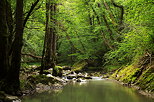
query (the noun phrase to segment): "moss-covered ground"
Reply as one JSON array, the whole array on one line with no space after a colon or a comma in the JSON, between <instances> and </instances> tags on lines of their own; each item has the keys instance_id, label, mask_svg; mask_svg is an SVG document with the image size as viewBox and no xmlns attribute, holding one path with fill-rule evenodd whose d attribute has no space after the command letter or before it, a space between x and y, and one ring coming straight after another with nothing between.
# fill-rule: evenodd
<instances>
[{"instance_id":1,"label":"moss-covered ground","mask_svg":"<svg viewBox=\"0 0 154 102\"><path fill-rule=\"evenodd\" d=\"M150 63L146 64L146 65L144 64L140 65L134 64L130 65L115 71L116 72L112 74L110 78L115 79L129 85L132 85L139 86L141 90L145 90L149 92L153 92L152 93L154 92L154 65Z\"/></svg>"}]
</instances>

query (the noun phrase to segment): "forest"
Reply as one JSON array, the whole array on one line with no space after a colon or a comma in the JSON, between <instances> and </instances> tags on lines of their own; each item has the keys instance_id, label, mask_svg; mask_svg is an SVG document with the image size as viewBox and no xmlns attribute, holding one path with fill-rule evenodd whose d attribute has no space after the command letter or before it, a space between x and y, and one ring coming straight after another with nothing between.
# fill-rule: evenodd
<instances>
[{"instance_id":1,"label":"forest","mask_svg":"<svg viewBox=\"0 0 154 102\"><path fill-rule=\"evenodd\" d=\"M146 92L154 94L154 21L154 0L0 0L0 94L8 94L18 96L22 96L25 90L29 90L37 84L39 83L51 81L52 84L55 80L54 78L62 79L63 74L63 70L71 69L70 73L88 73L89 77L98 75L101 76L122 82L128 85L134 85L139 86L141 90L146 90ZM48 80L49 70L52 70L52 80ZM31 83L32 80L38 82ZM30 80L28 82L24 80Z\"/></svg>"}]
</instances>

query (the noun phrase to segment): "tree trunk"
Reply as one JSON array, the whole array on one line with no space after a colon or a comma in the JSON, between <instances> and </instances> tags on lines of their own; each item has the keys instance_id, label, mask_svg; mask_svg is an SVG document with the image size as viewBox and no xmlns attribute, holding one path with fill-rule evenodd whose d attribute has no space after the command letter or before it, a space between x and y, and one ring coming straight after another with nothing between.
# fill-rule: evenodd
<instances>
[{"instance_id":1,"label":"tree trunk","mask_svg":"<svg viewBox=\"0 0 154 102\"><path fill-rule=\"evenodd\" d=\"M7 10L6 5L7 1L5 0L1 0L0 5L0 81L5 78L5 77L7 74L7 72L9 68L9 63L8 48L8 38L9 36L7 23L6 12L6 8ZM0 88L1 90L1 85Z\"/></svg>"},{"instance_id":2,"label":"tree trunk","mask_svg":"<svg viewBox=\"0 0 154 102\"><path fill-rule=\"evenodd\" d=\"M44 70L46 66L45 61L45 57L47 46L47 41L48 35L50 31L49 32L50 28L49 30L50 15L50 0L46 0L46 26L45 31L44 44L42 54L41 67L40 74L43 74L43 70Z\"/></svg>"},{"instance_id":3,"label":"tree trunk","mask_svg":"<svg viewBox=\"0 0 154 102\"><path fill-rule=\"evenodd\" d=\"M54 69L56 61L56 40L57 42L56 37L56 30L54 26L56 25L56 21L55 18L53 18L56 13L56 5L55 3L51 3L50 0L47 0L46 3L46 30L45 34L44 47L42 56L42 60L40 74L43 74L43 70L46 69L52 68Z\"/></svg>"},{"instance_id":4,"label":"tree trunk","mask_svg":"<svg viewBox=\"0 0 154 102\"><path fill-rule=\"evenodd\" d=\"M13 24L14 25L13 21L13 17L12 12L11 5L8 1L6 6L7 8L6 12L7 16L6 16L8 28L9 30L9 48L11 48L12 40L13 42L14 33L13 32L14 28ZM9 49L9 51L10 51L10 50Z\"/></svg>"},{"instance_id":5,"label":"tree trunk","mask_svg":"<svg viewBox=\"0 0 154 102\"><path fill-rule=\"evenodd\" d=\"M23 44L22 45L23 35L23 0L16 0L16 12L15 16L16 22L15 20L16 25L15 32L15 38L13 43L12 52L11 66L9 72L8 76L7 77L7 82L8 86L5 88L7 88L6 91L8 93L17 95L20 89L19 73L20 69L21 53L22 46Z\"/></svg>"}]
</instances>

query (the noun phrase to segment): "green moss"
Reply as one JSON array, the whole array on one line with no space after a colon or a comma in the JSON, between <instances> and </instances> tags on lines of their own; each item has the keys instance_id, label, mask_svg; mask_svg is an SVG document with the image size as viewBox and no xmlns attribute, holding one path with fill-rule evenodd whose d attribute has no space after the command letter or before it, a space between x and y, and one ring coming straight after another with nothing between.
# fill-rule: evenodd
<instances>
[{"instance_id":1,"label":"green moss","mask_svg":"<svg viewBox=\"0 0 154 102\"><path fill-rule=\"evenodd\" d=\"M78 71L84 69L88 63L85 61L80 61L76 63L71 67L73 67L73 71Z\"/></svg>"},{"instance_id":2,"label":"green moss","mask_svg":"<svg viewBox=\"0 0 154 102\"><path fill-rule=\"evenodd\" d=\"M46 84L48 84L50 82L51 83L55 83L57 80L51 77L47 77L46 75L33 75L29 77L28 80L29 81L33 84L35 84L35 85L39 83Z\"/></svg>"},{"instance_id":3,"label":"green moss","mask_svg":"<svg viewBox=\"0 0 154 102\"><path fill-rule=\"evenodd\" d=\"M131 66L128 66L124 68L119 71L117 71L111 76L117 79L118 80L122 81L126 83L134 83L137 77L136 76L137 72L138 74L140 70L139 68L135 68L133 65L129 65Z\"/></svg>"},{"instance_id":4,"label":"green moss","mask_svg":"<svg viewBox=\"0 0 154 102\"><path fill-rule=\"evenodd\" d=\"M126 67L119 70L116 70L115 73L114 72L111 76L111 78L117 79L115 80L123 81L121 82L132 84L132 83L139 86L142 90L147 90L151 92L153 92L154 90L154 66L150 66L150 65L145 67L143 71L142 68L144 66L137 67L134 65L130 65Z\"/></svg>"},{"instance_id":5,"label":"green moss","mask_svg":"<svg viewBox=\"0 0 154 102\"><path fill-rule=\"evenodd\" d=\"M63 67L59 66L55 66L53 70L53 74L51 75L56 76L62 77L62 73Z\"/></svg>"},{"instance_id":6,"label":"green moss","mask_svg":"<svg viewBox=\"0 0 154 102\"><path fill-rule=\"evenodd\" d=\"M115 70L121 67L118 65L114 66L116 65L108 65L103 68L103 70L104 68L107 72Z\"/></svg>"},{"instance_id":7,"label":"green moss","mask_svg":"<svg viewBox=\"0 0 154 102\"><path fill-rule=\"evenodd\" d=\"M61 66L55 66L55 71L56 69L57 73L61 73L59 72L64 68Z\"/></svg>"},{"instance_id":8,"label":"green moss","mask_svg":"<svg viewBox=\"0 0 154 102\"><path fill-rule=\"evenodd\" d=\"M110 77L112 79L116 79L117 75L119 71L120 70L116 70Z\"/></svg>"},{"instance_id":9,"label":"green moss","mask_svg":"<svg viewBox=\"0 0 154 102\"><path fill-rule=\"evenodd\" d=\"M148 67L150 68L146 69L140 77L138 81L137 80L137 85L138 85L143 89L145 89L149 91L154 91L154 67Z\"/></svg>"}]
</instances>

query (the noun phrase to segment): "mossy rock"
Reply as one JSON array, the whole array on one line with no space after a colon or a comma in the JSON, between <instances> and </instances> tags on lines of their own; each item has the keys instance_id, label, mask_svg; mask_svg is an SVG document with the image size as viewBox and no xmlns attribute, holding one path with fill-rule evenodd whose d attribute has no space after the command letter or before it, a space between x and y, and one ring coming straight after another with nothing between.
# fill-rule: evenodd
<instances>
[{"instance_id":1,"label":"mossy rock","mask_svg":"<svg viewBox=\"0 0 154 102\"><path fill-rule=\"evenodd\" d=\"M49 70L45 70L44 69L43 74L48 75L46 74L50 74L53 73Z\"/></svg>"},{"instance_id":2,"label":"mossy rock","mask_svg":"<svg viewBox=\"0 0 154 102\"><path fill-rule=\"evenodd\" d=\"M61 66L55 66L55 68L53 70L53 74L51 75L56 76L62 77L62 73L63 67Z\"/></svg>"},{"instance_id":3,"label":"mossy rock","mask_svg":"<svg viewBox=\"0 0 154 102\"><path fill-rule=\"evenodd\" d=\"M54 83L58 81L57 80L51 77L47 77L46 75L33 75L29 77L28 76L28 81L29 81L34 84L35 84L35 85L39 83L46 84L47 85L50 81L50 83Z\"/></svg>"},{"instance_id":4,"label":"mossy rock","mask_svg":"<svg viewBox=\"0 0 154 102\"><path fill-rule=\"evenodd\" d=\"M76 63L72 66L74 68L71 70L76 71L80 71L86 68L86 64L87 65L89 64L84 60L82 61L80 61Z\"/></svg>"}]
</instances>

